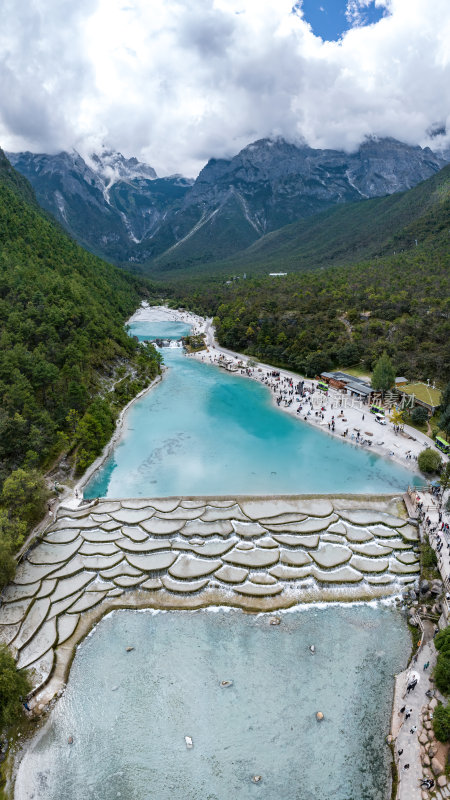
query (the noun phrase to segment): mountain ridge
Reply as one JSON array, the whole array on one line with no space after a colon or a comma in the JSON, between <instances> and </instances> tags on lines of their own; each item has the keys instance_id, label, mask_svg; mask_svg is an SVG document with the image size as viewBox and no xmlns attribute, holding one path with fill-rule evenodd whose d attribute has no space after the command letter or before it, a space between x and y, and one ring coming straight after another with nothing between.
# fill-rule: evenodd
<instances>
[{"instance_id":1,"label":"mountain ridge","mask_svg":"<svg viewBox=\"0 0 450 800\"><path fill-rule=\"evenodd\" d=\"M363 259L376 258L413 248L443 234L450 226L450 164L434 175L406 192L335 206L313 217L290 224L267 234L233 256L216 262L163 268L157 264L150 268L150 273L166 281L211 274L224 277L242 274L262 275L274 271L297 273L356 263Z\"/></svg>"},{"instance_id":2,"label":"mountain ridge","mask_svg":"<svg viewBox=\"0 0 450 800\"><path fill-rule=\"evenodd\" d=\"M110 151L92 156L89 164L77 153L52 156L27 153L11 154L12 163L32 183L39 201L81 244L97 254L123 265L143 265L144 270L152 264L161 269L176 268L185 264L214 262L245 249L268 233L300 219L310 218L332 206L403 191L434 174L447 162L429 149L404 144L393 139L366 139L355 153L310 148L306 143L293 144L279 138L254 141L230 159L210 159L193 182L180 176L158 178L152 167Z\"/></svg>"}]
</instances>

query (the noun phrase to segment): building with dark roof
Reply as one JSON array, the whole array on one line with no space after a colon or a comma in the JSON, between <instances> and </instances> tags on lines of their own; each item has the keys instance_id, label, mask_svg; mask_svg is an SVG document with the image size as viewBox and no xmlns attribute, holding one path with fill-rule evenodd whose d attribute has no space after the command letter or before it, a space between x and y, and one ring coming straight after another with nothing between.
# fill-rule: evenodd
<instances>
[{"instance_id":1,"label":"building with dark roof","mask_svg":"<svg viewBox=\"0 0 450 800\"><path fill-rule=\"evenodd\" d=\"M340 371L334 371L332 372L325 372L321 373L320 378L328 383L332 387L342 391L346 391L348 394L355 395L363 399L370 399L375 392L367 381Z\"/></svg>"}]
</instances>

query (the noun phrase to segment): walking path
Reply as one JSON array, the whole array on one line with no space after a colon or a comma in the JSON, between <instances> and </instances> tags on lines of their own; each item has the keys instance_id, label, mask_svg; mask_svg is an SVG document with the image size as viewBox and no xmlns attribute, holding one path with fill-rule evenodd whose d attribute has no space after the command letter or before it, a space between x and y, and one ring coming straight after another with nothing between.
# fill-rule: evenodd
<instances>
[{"instance_id":1,"label":"walking path","mask_svg":"<svg viewBox=\"0 0 450 800\"><path fill-rule=\"evenodd\" d=\"M398 768L399 782L397 796L397 800L425 800L432 796L438 799L450 797L450 785L438 786L445 781L439 774L439 766L434 760L436 745L433 739L431 717L438 700L444 700L436 689L430 678L435 667L437 655L433 640L435 625L425 618L422 622L423 628L422 645L417 655L417 660L411 663L410 668L397 677L395 691L391 733L395 739L395 758ZM444 500L430 492L420 491L411 496L411 500L417 510L424 515L423 528L438 556L438 564L445 589L449 588L450 559L449 555L450 537L441 527L450 522L450 514L446 512ZM436 785L432 788L432 795L420 786L420 781L426 777L434 779ZM419 678L415 690L407 692L407 685L415 675ZM443 600L444 610L444 618L448 619L448 601L446 595ZM431 701L426 691L432 691L435 697ZM409 709L411 715L406 720L406 713ZM407 708L405 712L399 711L403 707ZM428 669L423 668L428 663Z\"/></svg>"},{"instance_id":2,"label":"walking path","mask_svg":"<svg viewBox=\"0 0 450 800\"><path fill-rule=\"evenodd\" d=\"M430 702L425 692L433 689L434 685L430 681L430 675L434 669L436 658L436 653L433 643L433 625L426 625L425 636L428 640L420 650L417 657L417 662L411 664L410 668L398 676L394 701L393 724L399 730L395 743L395 759L398 767L399 781L397 800L421 800L422 796L420 785L420 781L425 775L421 762L419 737L422 727L422 708ZM413 691L407 694L407 685L416 674L418 678L418 684ZM401 714L400 709L406 706L406 711ZM425 672L424 665L428 662L429 666ZM406 720L406 712L410 711L410 716Z\"/></svg>"}]
</instances>

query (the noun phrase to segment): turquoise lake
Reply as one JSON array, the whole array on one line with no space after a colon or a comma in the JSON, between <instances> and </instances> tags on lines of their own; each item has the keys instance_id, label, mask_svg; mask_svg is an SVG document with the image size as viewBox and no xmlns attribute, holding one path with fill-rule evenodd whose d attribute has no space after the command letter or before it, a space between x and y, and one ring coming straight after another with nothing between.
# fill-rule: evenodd
<instances>
[{"instance_id":1,"label":"turquoise lake","mask_svg":"<svg viewBox=\"0 0 450 800\"><path fill-rule=\"evenodd\" d=\"M111 455L85 488L84 497L131 497L146 496L313 493L388 493L402 491L414 481L414 475L405 468L347 442L342 442L302 421L291 417L273 405L269 390L256 382L227 373L216 367L185 356L181 348L171 347L162 350L168 370L161 383L133 405L126 415L122 435ZM168 337L174 323L139 323L130 325L130 332L142 339ZM173 335L178 337L188 332L187 325L181 324Z\"/></svg>"},{"instance_id":2,"label":"turquoise lake","mask_svg":"<svg viewBox=\"0 0 450 800\"><path fill-rule=\"evenodd\" d=\"M190 326L186 323L173 321L152 323L144 321L137 321L129 324L129 329L130 335L136 336L141 341L158 339L171 340L177 340L189 334L190 330Z\"/></svg>"},{"instance_id":3,"label":"turquoise lake","mask_svg":"<svg viewBox=\"0 0 450 800\"><path fill-rule=\"evenodd\" d=\"M359 605L346 607L309 608L282 614L282 624L270 627L267 615L251 615L236 611L167 612L163 613L120 611L105 618L77 650L66 692L50 715L50 719L24 756L16 784L15 800L267 800L387 800L390 752L384 740L388 732L394 673L405 667L411 640L402 614L392 607ZM193 737L193 750L186 749L185 735ZM222 680L233 680L233 685L225 690L219 686ZM316 722L316 711L324 712L324 722ZM260 774L263 781L255 786L250 779ZM308 651L311 642L317 647L315 656ZM129 654L124 649L131 644L136 649Z\"/></svg>"}]
</instances>

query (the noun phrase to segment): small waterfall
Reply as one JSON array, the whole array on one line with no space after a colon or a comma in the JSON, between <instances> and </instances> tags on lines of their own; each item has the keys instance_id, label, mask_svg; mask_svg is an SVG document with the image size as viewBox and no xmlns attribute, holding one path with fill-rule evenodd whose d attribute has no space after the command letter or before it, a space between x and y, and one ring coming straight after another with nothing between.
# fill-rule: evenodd
<instances>
[{"instance_id":1,"label":"small waterfall","mask_svg":"<svg viewBox=\"0 0 450 800\"><path fill-rule=\"evenodd\" d=\"M153 342L159 349L163 349L167 348L171 349L176 348L182 348L183 344L182 339L157 339Z\"/></svg>"}]
</instances>

